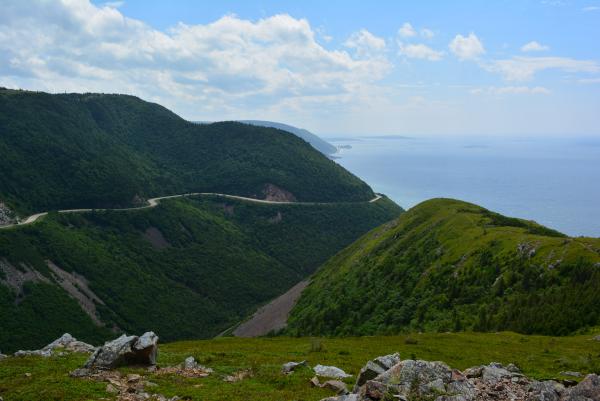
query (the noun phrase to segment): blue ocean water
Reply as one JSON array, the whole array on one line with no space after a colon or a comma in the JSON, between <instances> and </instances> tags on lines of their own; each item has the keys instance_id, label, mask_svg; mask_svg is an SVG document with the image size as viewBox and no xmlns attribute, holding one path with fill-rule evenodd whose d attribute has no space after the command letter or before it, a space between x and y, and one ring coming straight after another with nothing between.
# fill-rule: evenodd
<instances>
[{"instance_id":1,"label":"blue ocean water","mask_svg":"<svg viewBox=\"0 0 600 401\"><path fill-rule=\"evenodd\" d=\"M475 203L502 214L532 220L570 235L600 237L600 139L582 138L558 139L504 139L500 138L486 139L462 138L415 138L378 136L374 137L340 138L324 138L336 145L350 145L352 149L341 149L337 162L370 184L376 192L384 193L406 209L430 198L439 197L455 198Z\"/></svg>"}]
</instances>

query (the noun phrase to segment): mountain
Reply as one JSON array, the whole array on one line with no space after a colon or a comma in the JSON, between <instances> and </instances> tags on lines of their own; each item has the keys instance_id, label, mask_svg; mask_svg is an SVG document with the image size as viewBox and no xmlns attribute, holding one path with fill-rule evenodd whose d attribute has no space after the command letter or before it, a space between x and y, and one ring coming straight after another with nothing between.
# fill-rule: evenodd
<instances>
[{"instance_id":1,"label":"mountain","mask_svg":"<svg viewBox=\"0 0 600 401\"><path fill-rule=\"evenodd\" d=\"M0 207L3 224L12 222L16 211L21 217L36 212L51 211L37 223L0 229L0 350L8 352L20 348L37 348L66 331L95 344L122 332L156 331L164 341L211 337L239 322L262 304L279 295L315 271L319 265L371 229L398 216L403 210L385 197L369 203L375 196L370 187L296 136L280 130L233 122L200 125L187 122L163 107L131 96L94 94L59 94L0 89ZM192 192L212 192L291 202L276 204L206 195L164 200L154 208L127 210L98 210L141 206L146 198ZM64 214L57 210L88 207L96 211Z\"/></svg>"},{"instance_id":2,"label":"mountain","mask_svg":"<svg viewBox=\"0 0 600 401\"><path fill-rule=\"evenodd\" d=\"M373 198L374 194L368 185L317 151L302 139L280 130L233 122L227 122L204 125L188 122L165 108L132 96L95 94L58 94L0 89L0 200L22 215L45 210L76 208L126 207L150 197L188 192L219 192L262 198L273 189L299 201L363 201Z\"/></svg>"},{"instance_id":3,"label":"mountain","mask_svg":"<svg viewBox=\"0 0 600 401\"><path fill-rule=\"evenodd\" d=\"M66 331L93 343L98 343L114 335L113 331L135 333L153 330L166 340L212 337L238 322L262 304L279 295L310 274L330 257L372 228L397 216L402 210L386 198L371 203L366 202L312 205L303 204L273 205L216 197L194 197L183 199L164 200L157 208L139 210L65 214L53 213L35 224L0 231L0 350L8 352L18 347L33 349L42 346Z\"/></svg>"},{"instance_id":4,"label":"mountain","mask_svg":"<svg viewBox=\"0 0 600 401\"><path fill-rule=\"evenodd\" d=\"M337 152L337 148L333 145L322 139L308 130L281 123L269 121L257 120L241 120L238 122L259 126L276 128L288 132L292 133L308 142L316 149L326 155L331 155Z\"/></svg>"},{"instance_id":5,"label":"mountain","mask_svg":"<svg viewBox=\"0 0 600 401\"><path fill-rule=\"evenodd\" d=\"M525 333L562 335L600 324L600 238L572 238L529 221L506 217L469 203L447 199L434 199L419 204L392 222L375 229L335 256L319 269L295 306L288 321L288 333L296 335L365 335L417 331L452 331L469 330L486 331L509 330Z\"/></svg>"}]
</instances>

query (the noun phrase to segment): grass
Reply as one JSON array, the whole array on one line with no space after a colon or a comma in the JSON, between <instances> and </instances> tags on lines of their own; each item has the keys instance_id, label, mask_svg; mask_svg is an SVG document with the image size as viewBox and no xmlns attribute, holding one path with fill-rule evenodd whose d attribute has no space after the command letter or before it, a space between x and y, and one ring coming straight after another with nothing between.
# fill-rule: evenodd
<instances>
[{"instance_id":1,"label":"grass","mask_svg":"<svg viewBox=\"0 0 600 401\"><path fill-rule=\"evenodd\" d=\"M329 390L311 387L307 381L313 376L309 369L301 369L286 377L279 372L284 362L306 360L312 366L317 364L334 365L355 376L366 361L374 357L398 351L402 357L444 361L452 367L461 369L494 361L506 364L515 363L526 375L539 379L558 378L561 371L600 372L600 342L592 341L590 335L563 337L532 336L503 332L491 333L412 334L407 336L338 338L296 338L282 337L251 339L225 338L164 344L160 345L159 366L167 366L181 363L185 357L192 355L201 363L213 368L216 372L207 378L187 378L171 375L157 376L136 368L123 368L122 372L134 372L146 375L147 379L157 384L151 391L170 396L176 395L192 400L221 401L317 400L333 395ZM68 372L82 365L87 357L79 355L69 355L43 359L38 357L10 358L0 361L0 395L5 401L22 400L80 400L115 399L105 391L106 384L70 378ZM222 377L244 369L252 370L253 376L236 383L225 383ZM347 382L352 385L354 378Z\"/></svg>"}]
</instances>

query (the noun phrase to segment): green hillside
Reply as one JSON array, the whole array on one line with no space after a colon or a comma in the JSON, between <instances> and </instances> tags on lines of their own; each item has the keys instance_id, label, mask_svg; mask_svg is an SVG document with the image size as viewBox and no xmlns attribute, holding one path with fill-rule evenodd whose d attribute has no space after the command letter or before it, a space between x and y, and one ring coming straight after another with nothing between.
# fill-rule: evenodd
<instances>
[{"instance_id":1,"label":"green hillside","mask_svg":"<svg viewBox=\"0 0 600 401\"><path fill-rule=\"evenodd\" d=\"M277 296L311 273L331 256L374 227L397 216L402 210L386 198L373 202L318 205L269 205L212 197L197 197L165 201L153 209L72 214L52 214L35 224L0 231L0 350L7 352L18 349L38 348L66 331L94 343L115 335L110 330L130 332L156 331L164 341L188 338L201 338L213 336L243 319L259 305ZM75 301L77 294L67 293L69 281L85 296L82 302ZM80 304L92 301L96 311L86 315Z\"/></svg>"},{"instance_id":2,"label":"green hillside","mask_svg":"<svg viewBox=\"0 0 600 401\"><path fill-rule=\"evenodd\" d=\"M469 203L446 199L433 199L416 206L394 221L372 231L327 262L316 274L289 318L289 333L297 335L358 335L392 333L410 331L512 330L517 332L562 335L600 323L600 239L571 238L532 222L505 217Z\"/></svg>"},{"instance_id":3,"label":"green hillside","mask_svg":"<svg viewBox=\"0 0 600 401\"><path fill-rule=\"evenodd\" d=\"M263 198L265 185L272 184L289 192L299 201L365 201L375 196L367 185L294 135L276 129L231 122L200 125L186 121L163 107L132 96L93 94L58 94L0 89L0 199L23 215L40 211L73 208L130 206L144 198L188 192L218 192Z\"/></svg>"}]
</instances>

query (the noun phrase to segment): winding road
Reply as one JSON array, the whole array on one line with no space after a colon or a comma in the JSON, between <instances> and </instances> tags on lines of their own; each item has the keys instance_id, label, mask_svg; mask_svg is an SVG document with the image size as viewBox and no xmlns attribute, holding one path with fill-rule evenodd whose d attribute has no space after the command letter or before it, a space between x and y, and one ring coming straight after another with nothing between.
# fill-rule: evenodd
<instances>
[{"instance_id":1,"label":"winding road","mask_svg":"<svg viewBox=\"0 0 600 401\"><path fill-rule=\"evenodd\" d=\"M138 207L109 209L74 209L58 210L57 213L81 213L97 211L125 211L138 210L156 207L163 200L185 197L202 196L214 196L245 201L257 203L270 204L284 204L307 205L319 205L332 204L327 202L303 202L281 201L274 201L258 199L234 195L205 192L200 192L196 193L189 193L174 195L152 198L147 200L147 205ZM0 229L4 229L31 224L46 216L49 212L41 212L27 217L17 223L13 224L0 226ZM375 202L383 197L379 194L375 194L376 196L367 202L371 203Z\"/></svg>"}]
</instances>

